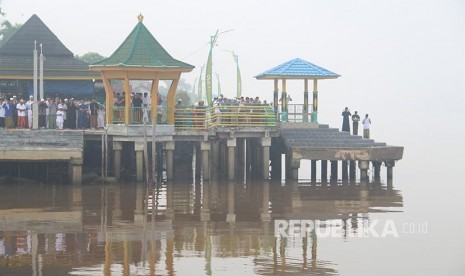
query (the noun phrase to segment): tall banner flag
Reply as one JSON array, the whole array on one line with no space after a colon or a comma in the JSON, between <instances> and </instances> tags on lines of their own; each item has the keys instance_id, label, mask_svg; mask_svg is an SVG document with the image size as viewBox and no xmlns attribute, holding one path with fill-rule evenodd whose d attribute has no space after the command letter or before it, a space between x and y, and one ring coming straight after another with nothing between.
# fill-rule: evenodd
<instances>
[{"instance_id":1,"label":"tall banner flag","mask_svg":"<svg viewBox=\"0 0 465 276\"><path fill-rule=\"evenodd\" d=\"M218 92L217 90L218 95L221 95L222 91L221 93L221 88L219 75L220 74L216 73L218 85Z\"/></svg>"},{"instance_id":2,"label":"tall banner flag","mask_svg":"<svg viewBox=\"0 0 465 276\"><path fill-rule=\"evenodd\" d=\"M237 55L233 52L232 52L234 59L236 63L237 71L237 81L236 85L237 89L237 98L239 98L241 97L242 85L241 80L241 76L238 61L238 55Z\"/></svg>"},{"instance_id":3,"label":"tall banner flag","mask_svg":"<svg viewBox=\"0 0 465 276\"><path fill-rule=\"evenodd\" d=\"M212 101L212 52L215 38L217 34L216 33L214 38L213 36L211 39L211 46L207 62L206 75L205 82L207 101L207 105L211 105Z\"/></svg>"}]
</instances>

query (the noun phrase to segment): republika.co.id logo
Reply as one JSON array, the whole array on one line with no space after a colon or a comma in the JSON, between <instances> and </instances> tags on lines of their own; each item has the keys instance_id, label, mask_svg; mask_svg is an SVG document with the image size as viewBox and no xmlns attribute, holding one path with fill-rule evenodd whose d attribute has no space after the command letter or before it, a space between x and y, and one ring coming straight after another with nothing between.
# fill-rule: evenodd
<instances>
[{"instance_id":1,"label":"republika.co.id logo","mask_svg":"<svg viewBox=\"0 0 465 276\"><path fill-rule=\"evenodd\" d=\"M423 222L405 222L396 224L394 220L380 220L374 219L370 220L362 219L358 219L356 223L357 227L349 227L340 220L327 220L323 221L317 220L274 220L274 237L280 237L301 238L306 236L315 235L319 238L323 238L330 237L334 238L347 237L357 237L361 238L368 237L377 238L398 237L405 234L427 234L428 230L428 225L427 221Z\"/></svg>"}]
</instances>

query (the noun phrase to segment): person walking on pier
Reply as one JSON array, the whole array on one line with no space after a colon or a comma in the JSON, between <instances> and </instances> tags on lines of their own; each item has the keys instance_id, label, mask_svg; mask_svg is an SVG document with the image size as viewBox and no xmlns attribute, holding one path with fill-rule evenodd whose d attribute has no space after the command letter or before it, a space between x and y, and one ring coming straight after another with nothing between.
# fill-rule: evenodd
<instances>
[{"instance_id":1,"label":"person walking on pier","mask_svg":"<svg viewBox=\"0 0 465 276\"><path fill-rule=\"evenodd\" d=\"M360 116L359 116L357 111L356 110L354 115L352 115L353 129L353 135L358 135L358 125L360 120Z\"/></svg>"},{"instance_id":2,"label":"person walking on pier","mask_svg":"<svg viewBox=\"0 0 465 276\"><path fill-rule=\"evenodd\" d=\"M370 137L370 131L371 119L370 119L368 114L366 114L364 119L363 122L363 127L364 129L363 134L363 138L369 139Z\"/></svg>"},{"instance_id":3,"label":"person walking on pier","mask_svg":"<svg viewBox=\"0 0 465 276\"><path fill-rule=\"evenodd\" d=\"M345 108L342 113L343 118L342 131L345 131L350 133L350 126L349 119L351 116L350 109L349 111L348 107L345 107Z\"/></svg>"}]
</instances>

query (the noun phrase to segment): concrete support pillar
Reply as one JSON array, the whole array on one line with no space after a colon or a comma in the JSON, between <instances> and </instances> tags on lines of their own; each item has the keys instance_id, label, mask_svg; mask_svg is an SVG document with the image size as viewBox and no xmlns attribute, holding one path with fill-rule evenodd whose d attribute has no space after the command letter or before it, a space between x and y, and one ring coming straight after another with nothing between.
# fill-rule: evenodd
<instances>
[{"instance_id":1,"label":"concrete support pillar","mask_svg":"<svg viewBox=\"0 0 465 276\"><path fill-rule=\"evenodd\" d=\"M361 183L367 184L368 179L367 171L369 166L369 161L364 160L360 160L359 163L360 175L360 179Z\"/></svg>"},{"instance_id":2,"label":"concrete support pillar","mask_svg":"<svg viewBox=\"0 0 465 276\"><path fill-rule=\"evenodd\" d=\"M228 201L227 199L228 205L228 211L226 219L226 222L232 223L236 222L235 205L235 196L234 183L233 181L229 181L228 184L228 191L227 196L228 194Z\"/></svg>"},{"instance_id":3,"label":"concrete support pillar","mask_svg":"<svg viewBox=\"0 0 465 276\"><path fill-rule=\"evenodd\" d=\"M145 199L144 186L139 184L140 185L136 185L136 198L135 202L134 219L134 223L142 225L144 217L144 203Z\"/></svg>"},{"instance_id":4,"label":"concrete support pillar","mask_svg":"<svg viewBox=\"0 0 465 276\"><path fill-rule=\"evenodd\" d=\"M300 167L300 160L291 159L291 179L294 180L298 180L298 171Z\"/></svg>"},{"instance_id":5,"label":"concrete support pillar","mask_svg":"<svg viewBox=\"0 0 465 276\"><path fill-rule=\"evenodd\" d=\"M262 155L263 171L262 170L263 178L265 180L269 179L269 175L270 157L271 137L263 137L262 139L261 137L262 153L263 151Z\"/></svg>"},{"instance_id":6,"label":"concrete support pillar","mask_svg":"<svg viewBox=\"0 0 465 276\"><path fill-rule=\"evenodd\" d=\"M343 182L347 182L349 178L348 175L348 161L345 161L345 160L341 162L342 168L342 180Z\"/></svg>"},{"instance_id":7,"label":"concrete support pillar","mask_svg":"<svg viewBox=\"0 0 465 276\"><path fill-rule=\"evenodd\" d=\"M262 206L261 211L260 218L262 222L268 222L271 220L271 216L269 212L269 203L270 199L269 195L270 189L270 184L268 180L265 180L262 185Z\"/></svg>"},{"instance_id":8,"label":"concrete support pillar","mask_svg":"<svg viewBox=\"0 0 465 276\"><path fill-rule=\"evenodd\" d=\"M336 160L331 160L331 169L330 182L335 183L333 182L337 182L338 176L338 161Z\"/></svg>"},{"instance_id":9,"label":"concrete support pillar","mask_svg":"<svg viewBox=\"0 0 465 276\"><path fill-rule=\"evenodd\" d=\"M141 181L143 180L144 170L144 143L142 142L135 142L134 145L135 145L136 161L136 179L137 181Z\"/></svg>"},{"instance_id":10,"label":"concrete support pillar","mask_svg":"<svg viewBox=\"0 0 465 276\"><path fill-rule=\"evenodd\" d=\"M374 182L379 183L380 183L380 171L382 162L378 161L372 161L374 172Z\"/></svg>"},{"instance_id":11,"label":"concrete support pillar","mask_svg":"<svg viewBox=\"0 0 465 276\"><path fill-rule=\"evenodd\" d=\"M195 160L195 177L199 179L202 173L202 152L200 146L201 145L194 145Z\"/></svg>"},{"instance_id":12,"label":"concrete support pillar","mask_svg":"<svg viewBox=\"0 0 465 276\"><path fill-rule=\"evenodd\" d=\"M173 179L174 171L174 156L175 142L173 141L169 141L165 143L166 155L166 160L167 180L171 180Z\"/></svg>"},{"instance_id":13,"label":"concrete support pillar","mask_svg":"<svg viewBox=\"0 0 465 276\"><path fill-rule=\"evenodd\" d=\"M75 184L81 184L82 180L82 168L83 160L80 158L71 158L69 162L69 179L70 183Z\"/></svg>"},{"instance_id":14,"label":"concrete support pillar","mask_svg":"<svg viewBox=\"0 0 465 276\"><path fill-rule=\"evenodd\" d=\"M166 206L165 216L169 219L174 219L174 208L173 204L174 198L174 186L173 188L174 183L170 181L168 181L166 185L167 186L166 191L166 198L167 196L166 203L167 201Z\"/></svg>"},{"instance_id":15,"label":"concrete support pillar","mask_svg":"<svg viewBox=\"0 0 465 276\"><path fill-rule=\"evenodd\" d=\"M387 185L388 189L392 189L393 183L393 168L395 165L395 161L393 160L389 160L384 162L387 169Z\"/></svg>"},{"instance_id":16,"label":"concrete support pillar","mask_svg":"<svg viewBox=\"0 0 465 276\"><path fill-rule=\"evenodd\" d=\"M115 141L113 142L114 160L114 174L115 178L119 179L121 175L121 160L122 146L122 142L120 141Z\"/></svg>"},{"instance_id":17,"label":"concrete support pillar","mask_svg":"<svg viewBox=\"0 0 465 276\"><path fill-rule=\"evenodd\" d=\"M349 173L350 181L351 183L355 183L356 179L356 162L355 160L351 160L349 166Z\"/></svg>"},{"instance_id":18,"label":"concrete support pillar","mask_svg":"<svg viewBox=\"0 0 465 276\"><path fill-rule=\"evenodd\" d=\"M200 220L204 222L206 221L210 221L209 198L210 200L210 188L209 190L210 185L209 182L203 182L202 193L202 204L200 214Z\"/></svg>"},{"instance_id":19,"label":"concrete support pillar","mask_svg":"<svg viewBox=\"0 0 465 276\"><path fill-rule=\"evenodd\" d=\"M316 180L317 170L317 160L311 160L311 181L312 183L316 183L317 179Z\"/></svg>"},{"instance_id":20,"label":"concrete support pillar","mask_svg":"<svg viewBox=\"0 0 465 276\"><path fill-rule=\"evenodd\" d=\"M202 154L202 170L203 180L209 180L210 171L209 170L209 161L210 143L208 142L201 142L200 147Z\"/></svg>"},{"instance_id":21,"label":"concrete support pillar","mask_svg":"<svg viewBox=\"0 0 465 276\"><path fill-rule=\"evenodd\" d=\"M277 138L272 138L272 145L270 149L271 169L271 178L275 180L281 180L282 174L282 152L281 141Z\"/></svg>"},{"instance_id":22,"label":"concrete support pillar","mask_svg":"<svg viewBox=\"0 0 465 276\"><path fill-rule=\"evenodd\" d=\"M327 181L327 176L328 160L321 160L321 181L324 183L328 182Z\"/></svg>"},{"instance_id":23,"label":"concrete support pillar","mask_svg":"<svg viewBox=\"0 0 465 276\"><path fill-rule=\"evenodd\" d=\"M220 165L220 143L221 142L217 141L213 143L212 148L212 165L216 170L213 171L219 171Z\"/></svg>"},{"instance_id":24,"label":"concrete support pillar","mask_svg":"<svg viewBox=\"0 0 465 276\"><path fill-rule=\"evenodd\" d=\"M228 180L234 180L235 176L235 154L236 142L236 138L230 138L227 140L228 156Z\"/></svg>"}]
</instances>

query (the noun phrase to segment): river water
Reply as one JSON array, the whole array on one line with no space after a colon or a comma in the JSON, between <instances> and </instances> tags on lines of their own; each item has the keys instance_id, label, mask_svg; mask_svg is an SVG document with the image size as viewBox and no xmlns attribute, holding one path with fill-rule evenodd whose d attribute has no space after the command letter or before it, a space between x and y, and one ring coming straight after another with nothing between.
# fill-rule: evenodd
<instances>
[{"instance_id":1,"label":"river water","mask_svg":"<svg viewBox=\"0 0 465 276\"><path fill-rule=\"evenodd\" d=\"M449 155L448 162L439 162L434 166L425 158L413 158L407 147L404 159L395 165L393 186L385 184L386 170L382 169L381 182L367 185L339 183L335 184L313 184L306 180L310 164L303 162L300 172L301 182L264 181L245 177L233 182L213 180L204 183L183 171L176 171L177 180L170 183L161 181L156 184L135 183L108 184L88 182L76 186L63 184L56 180L45 183L37 183L23 179L3 179L0 189L0 275L442 275L463 275L465 268L463 260L465 250L464 233L462 181L451 176L461 168L461 155Z\"/></svg>"}]
</instances>

